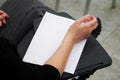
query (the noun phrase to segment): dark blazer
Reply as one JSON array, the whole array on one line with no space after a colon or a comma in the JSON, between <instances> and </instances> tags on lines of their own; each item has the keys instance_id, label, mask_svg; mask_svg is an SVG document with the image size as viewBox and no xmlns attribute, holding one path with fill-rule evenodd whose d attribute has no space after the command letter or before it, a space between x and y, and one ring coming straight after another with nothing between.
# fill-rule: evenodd
<instances>
[{"instance_id":1,"label":"dark blazer","mask_svg":"<svg viewBox=\"0 0 120 80\"><path fill-rule=\"evenodd\" d=\"M23 57L25 53L27 48L28 48L30 42L35 32L35 29L33 23L34 19L39 18L43 19L42 18L45 12L48 11L54 13L56 12L50 8L46 6L41 2L38 0L6 0L8 1L4 3L0 8L0 9L4 11L10 16L7 20L7 24L5 25L1 28L0 29L0 36L7 38L10 42L12 44L17 46L18 54L19 52L20 57Z\"/></svg>"}]
</instances>

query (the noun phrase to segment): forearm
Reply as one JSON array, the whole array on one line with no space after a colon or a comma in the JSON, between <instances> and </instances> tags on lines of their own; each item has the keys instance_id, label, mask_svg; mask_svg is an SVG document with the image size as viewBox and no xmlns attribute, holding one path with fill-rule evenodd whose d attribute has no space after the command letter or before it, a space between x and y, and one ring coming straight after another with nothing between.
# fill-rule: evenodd
<instances>
[{"instance_id":1,"label":"forearm","mask_svg":"<svg viewBox=\"0 0 120 80\"><path fill-rule=\"evenodd\" d=\"M64 69L66 64L71 51L74 44L75 43L81 40L86 39L97 26L98 25L97 21L95 17L91 15L87 15L85 16L84 16L81 18L77 20L72 24L65 37L63 40L63 41L59 47L55 52L51 58L49 58L49 60L44 64L48 64L53 66L58 69L61 75L62 75ZM85 22L86 22L85 24L81 24Z\"/></svg>"},{"instance_id":2,"label":"forearm","mask_svg":"<svg viewBox=\"0 0 120 80\"><path fill-rule=\"evenodd\" d=\"M70 36L66 36L59 47L55 52L52 57L49 58L45 64L48 64L53 66L58 69L58 70L60 73L61 76L63 72L66 64L71 51L73 46L74 42L73 40L68 37Z\"/></svg>"}]
</instances>

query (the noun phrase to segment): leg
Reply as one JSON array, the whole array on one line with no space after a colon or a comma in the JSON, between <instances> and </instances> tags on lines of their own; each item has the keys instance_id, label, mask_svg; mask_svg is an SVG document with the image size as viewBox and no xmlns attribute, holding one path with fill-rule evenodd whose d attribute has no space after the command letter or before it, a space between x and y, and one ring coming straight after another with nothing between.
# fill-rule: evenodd
<instances>
[{"instance_id":1,"label":"leg","mask_svg":"<svg viewBox=\"0 0 120 80\"><path fill-rule=\"evenodd\" d=\"M88 12L91 0L86 0L86 3L84 13L83 15L87 14Z\"/></svg>"},{"instance_id":2,"label":"leg","mask_svg":"<svg viewBox=\"0 0 120 80\"><path fill-rule=\"evenodd\" d=\"M112 8L115 8L116 6L116 0L112 0Z\"/></svg>"},{"instance_id":3,"label":"leg","mask_svg":"<svg viewBox=\"0 0 120 80\"><path fill-rule=\"evenodd\" d=\"M60 3L60 0L56 0L55 10L58 11Z\"/></svg>"}]
</instances>

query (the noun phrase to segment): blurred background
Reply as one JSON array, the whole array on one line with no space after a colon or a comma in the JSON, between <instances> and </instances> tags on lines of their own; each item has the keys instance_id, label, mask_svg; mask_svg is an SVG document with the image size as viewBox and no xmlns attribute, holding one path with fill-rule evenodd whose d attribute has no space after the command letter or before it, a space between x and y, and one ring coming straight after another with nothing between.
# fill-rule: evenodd
<instances>
[{"instance_id":1,"label":"blurred background","mask_svg":"<svg viewBox=\"0 0 120 80\"><path fill-rule=\"evenodd\" d=\"M100 18L102 22L102 29L101 33L98 37L97 39L98 41L108 53L112 59L112 61L113 61L111 66L107 67L97 70L94 74L90 76L87 80L120 80L120 48L120 9L120 0L116 0L115 7L113 6L115 8L112 8L112 0L58 0L59 1L59 4L56 5L56 2L57 0L39 0L41 1L49 7L59 12L65 12L69 14L76 19L80 18L82 16L87 13L90 14L91 14ZM88 2L91 1L89 5L87 4L88 9L85 9L86 3L87 2ZM7 0L0 0L0 5L1 5Z\"/></svg>"}]
</instances>

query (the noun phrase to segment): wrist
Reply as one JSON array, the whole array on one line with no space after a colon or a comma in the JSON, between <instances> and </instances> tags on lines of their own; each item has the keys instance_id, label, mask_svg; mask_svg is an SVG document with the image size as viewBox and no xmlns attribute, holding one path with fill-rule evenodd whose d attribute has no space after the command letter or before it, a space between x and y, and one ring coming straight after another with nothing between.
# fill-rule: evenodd
<instances>
[{"instance_id":1,"label":"wrist","mask_svg":"<svg viewBox=\"0 0 120 80\"><path fill-rule=\"evenodd\" d=\"M63 39L66 41L70 43L70 44L74 44L75 42L74 36L70 34L66 34L65 38Z\"/></svg>"}]
</instances>

